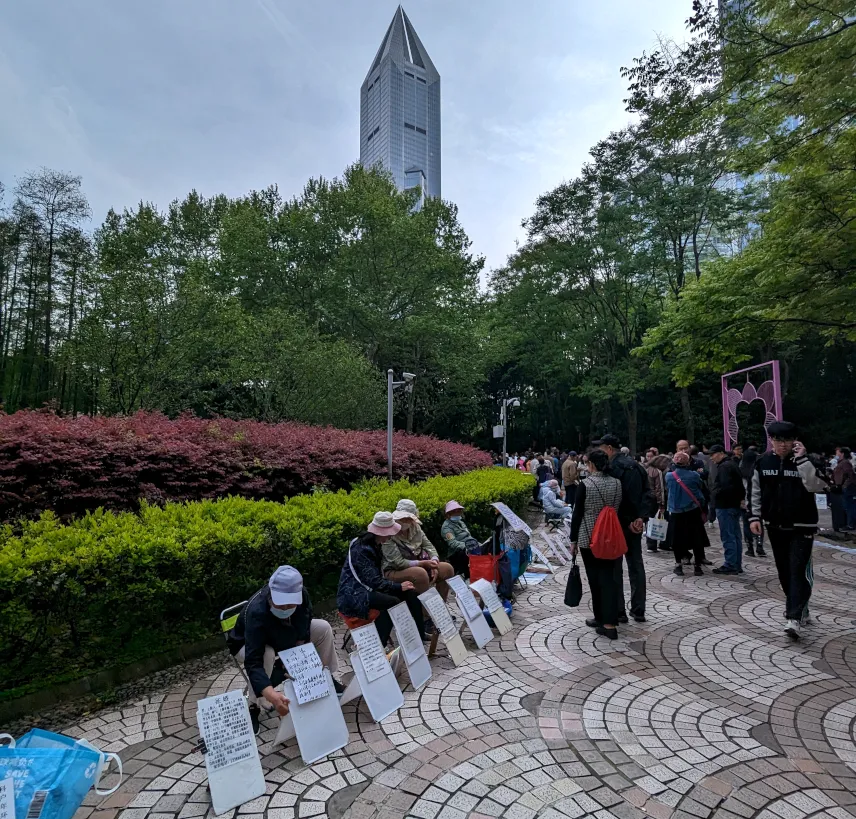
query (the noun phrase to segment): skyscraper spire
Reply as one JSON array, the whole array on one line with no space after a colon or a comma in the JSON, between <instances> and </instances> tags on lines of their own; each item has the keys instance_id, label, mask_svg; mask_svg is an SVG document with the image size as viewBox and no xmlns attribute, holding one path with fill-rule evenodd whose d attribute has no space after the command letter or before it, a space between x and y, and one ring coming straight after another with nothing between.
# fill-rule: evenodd
<instances>
[{"instance_id":1,"label":"skyscraper spire","mask_svg":"<svg viewBox=\"0 0 856 819\"><path fill-rule=\"evenodd\" d=\"M423 195L440 197L440 76L404 9L399 4L364 81L361 91L361 162L367 166L381 165L391 172L399 188L421 187Z\"/></svg>"}]
</instances>

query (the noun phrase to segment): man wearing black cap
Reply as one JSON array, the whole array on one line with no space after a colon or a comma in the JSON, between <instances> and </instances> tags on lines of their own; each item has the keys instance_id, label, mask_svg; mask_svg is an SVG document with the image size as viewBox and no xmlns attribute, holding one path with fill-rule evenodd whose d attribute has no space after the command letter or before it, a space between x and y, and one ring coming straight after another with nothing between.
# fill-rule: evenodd
<instances>
[{"instance_id":1,"label":"man wearing black cap","mask_svg":"<svg viewBox=\"0 0 856 819\"><path fill-rule=\"evenodd\" d=\"M708 451L712 464L716 466L712 490L712 497L716 510L724 553L724 564L712 571L716 574L742 574L742 539L740 527L742 510L745 500L745 489L738 465L729 452L720 444L714 444Z\"/></svg>"},{"instance_id":2,"label":"man wearing black cap","mask_svg":"<svg viewBox=\"0 0 856 819\"><path fill-rule=\"evenodd\" d=\"M611 458L605 474L618 479L622 486L622 498L617 514L623 530L628 550L625 556L627 563L631 591L630 612L636 622L645 622L646 592L646 580L641 541L646 520L656 514L657 505L651 490L647 473L642 465L620 452L620 441L616 435L606 434L598 441L593 442L593 446L598 446ZM626 611L622 611L618 618L620 623L628 622Z\"/></svg>"},{"instance_id":3,"label":"man wearing black cap","mask_svg":"<svg viewBox=\"0 0 856 819\"><path fill-rule=\"evenodd\" d=\"M811 561L813 537L817 530L818 516L814 493L826 490L826 484L806 455L806 448L796 437L796 426L790 422L778 421L770 424L766 429L772 441L773 449L757 460L752 480L750 526L753 535L760 536L762 532L762 522L766 526L781 585L786 597L786 633L793 639L799 639L801 625L808 620L808 605L812 589L813 574Z\"/></svg>"}]
</instances>

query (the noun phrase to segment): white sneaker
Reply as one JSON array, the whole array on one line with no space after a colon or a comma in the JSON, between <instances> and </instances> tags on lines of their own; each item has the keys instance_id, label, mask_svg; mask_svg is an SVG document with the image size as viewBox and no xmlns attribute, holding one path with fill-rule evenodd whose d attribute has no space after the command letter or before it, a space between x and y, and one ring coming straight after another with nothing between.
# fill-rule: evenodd
<instances>
[{"instance_id":1,"label":"white sneaker","mask_svg":"<svg viewBox=\"0 0 856 819\"><path fill-rule=\"evenodd\" d=\"M801 627L799 620L788 620L786 625L785 632L792 640L799 640Z\"/></svg>"},{"instance_id":2,"label":"white sneaker","mask_svg":"<svg viewBox=\"0 0 856 819\"><path fill-rule=\"evenodd\" d=\"M808 605L804 609L800 622L802 626L811 625L813 624L813 620L811 618Z\"/></svg>"}]
</instances>

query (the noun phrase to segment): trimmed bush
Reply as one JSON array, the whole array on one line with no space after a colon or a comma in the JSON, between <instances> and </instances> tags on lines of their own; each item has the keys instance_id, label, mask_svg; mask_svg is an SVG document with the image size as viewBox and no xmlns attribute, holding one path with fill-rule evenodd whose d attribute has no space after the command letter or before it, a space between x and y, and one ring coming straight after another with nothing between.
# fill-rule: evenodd
<instances>
[{"instance_id":1,"label":"trimmed bush","mask_svg":"<svg viewBox=\"0 0 856 819\"><path fill-rule=\"evenodd\" d=\"M232 497L222 500L151 506L144 504L139 514L98 511L64 525L52 512L22 524L17 534L11 526L0 527L0 688L2 697L14 696L13 688L34 687L154 654L172 645L216 633L219 611L242 600L262 586L277 565L288 563L300 569L315 602L335 592L348 541L365 528L375 511L393 508L402 496L417 502L428 536L439 545L443 505L452 498L465 505L473 533L486 538L495 516L489 504L501 500L520 511L531 493L531 475L494 467L454 477L430 479L415 485L403 480L391 485L374 479L349 492L321 492L295 497L283 504Z\"/></svg>"},{"instance_id":2,"label":"trimmed bush","mask_svg":"<svg viewBox=\"0 0 856 819\"><path fill-rule=\"evenodd\" d=\"M126 418L89 417L65 418L50 412L24 411L0 417L0 521L34 516L49 509L64 519L100 508L137 511L142 500L154 505L170 501L193 501L235 495L253 499L279 501L321 486L334 490L348 489L361 479L386 476L386 434L382 431L348 431L290 423L274 424L223 419L205 420L186 415L174 421L161 414L141 412ZM394 470L396 477L419 480L438 475L454 475L490 465L490 455L473 447L428 437L396 433L394 437Z\"/></svg>"}]
</instances>

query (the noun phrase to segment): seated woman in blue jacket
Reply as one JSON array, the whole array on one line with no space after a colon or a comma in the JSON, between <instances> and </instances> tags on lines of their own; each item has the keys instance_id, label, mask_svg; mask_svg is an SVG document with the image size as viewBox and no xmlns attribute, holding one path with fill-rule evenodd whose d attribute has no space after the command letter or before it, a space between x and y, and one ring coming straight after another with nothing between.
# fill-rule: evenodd
<instances>
[{"instance_id":1,"label":"seated woman in blue jacket","mask_svg":"<svg viewBox=\"0 0 856 819\"><path fill-rule=\"evenodd\" d=\"M387 610L405 601L415 621L420 634L424 640L425 629L422 606L412 581L397 582L387 579L382 572L383 558L383 544L399 533L401 528L389 511L376 512L366 531L351 542L345 562L341 572L337 596L338 612L347 617L357 617L368 621L370 609L380 610L381 614L375 621L381 642L385 646L392 629L392 622Z\"/></svg>"},{"instance_id":2,"label":"seated woman in blue jacket","mask_svg":"<svg viewBox=\"0 0 856 819\"><path fill-rule=\"evenodd\" d=\"M573 514L573 509L558 497L559 487L557 480L553 479L543 483L540 492L540 498L546 519L561 519L568 518Z\"/></svg>"},{"instance_id":3,"label":"seated woman in blue jacket","mask_svg":"<svg viewBox=\"0 0 856 819\"><path fill-rule=\"evenodd\" d=\"M689 453L679 451L674 458L675 469L666 473L666 480L668 495L669 524L672 529L672 538L675 561L674 574L683 576L682 560L692 552L695 565L694 574L699 576L704 574L702 567L705 559L705 548L708 542L704 526L703 510L707 503L703 488L702 477L692 466Z\"/></svg>"}]
</instances>

